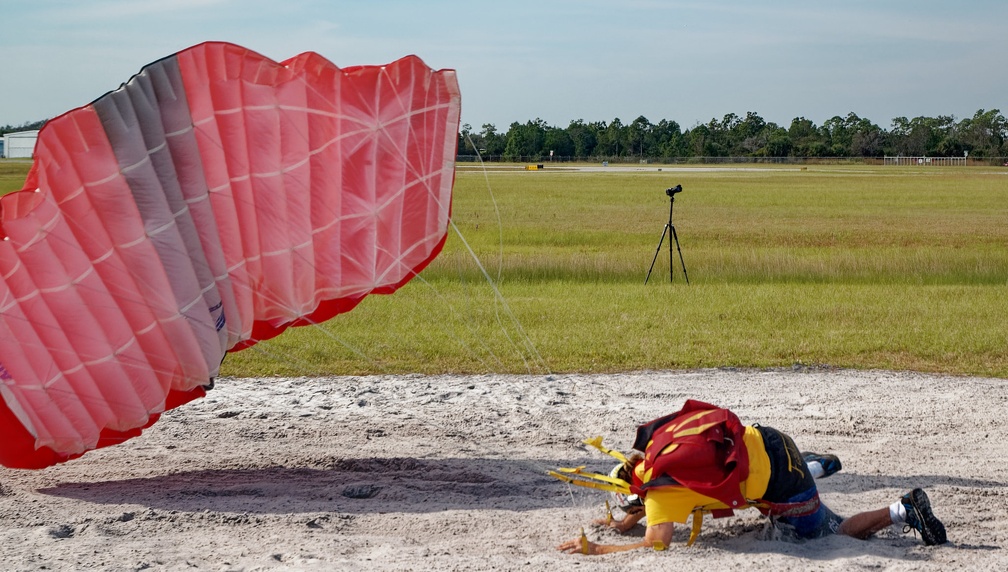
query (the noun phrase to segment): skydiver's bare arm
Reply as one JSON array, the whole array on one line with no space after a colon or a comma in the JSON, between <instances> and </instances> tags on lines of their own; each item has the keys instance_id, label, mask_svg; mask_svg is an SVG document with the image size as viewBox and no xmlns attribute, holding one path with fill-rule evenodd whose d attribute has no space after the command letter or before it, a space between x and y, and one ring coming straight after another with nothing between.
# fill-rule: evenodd
<instances>
[{"instance_id":1,"label":"skydiver's bare arm","mask_svg":"<svg viewBox=\"0 0 1008 572\"><path fill-rule=\"evenodd\" d=\"M643 540L639 542L625 545L608 545L594 543L580 538L576 538L559 545L557 549L570 554L581 553L595 555L626 551L641 548L653 547L657 549L665 549L671 542L675 523L663 523L648 526Z\"/></svg>"}]
</instances>

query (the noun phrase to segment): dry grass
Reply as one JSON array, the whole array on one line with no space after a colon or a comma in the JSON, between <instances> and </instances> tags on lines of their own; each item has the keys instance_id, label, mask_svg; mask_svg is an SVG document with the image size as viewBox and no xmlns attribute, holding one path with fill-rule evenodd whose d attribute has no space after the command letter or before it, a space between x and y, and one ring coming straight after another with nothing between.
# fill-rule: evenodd
<instances>
[{"instance_id":1,"label":"dry grass","mask_svg":"<svg viewBox=\"0 0 1008 572\"><path fill-rule=\"evenodd\" d=\"M427 284L413 284L393 296L369 298L360 308L327 324L325 336L317 330L287 333L273 343L272 355L239 354L227 364L228 372L327 373L533 371L614 371L640 369L714 367L776 367L807 364L1008 376L1008 336L1000 318L1008 311L1008 204L1001 171L977 169L814 168L793 170L584 173L490 171L487 175L500 216L500 224L482 172L459 173L453 219L499 285L520 328L510 319L456 235L451 237L445 251L424 274ZM678 182L686 189L676 197L674 219L692 285L685 286L677 254L670 286L667 239L648 285L642 284L669 213L664 189ZM309 340L322 344L312 361L292 363L280 356L294 355Z\"/></svg>"},{"instance_id":2,"label":"dry grass","mask_svg":"<svg viewBox=\"0 0 1008 572\"><path fill-rule=\"evenodd\" d=\"M670 170L643 172L459 171L452 217L462 234L499 287L502 298L495 293L457 235L451 234L444 253L415 281L393 296L372 296L350 313L317 328L298 329L225 360L227 375L588 371L712 367L775 367L805 364L912 370L1008 377L1008 330L1002 324L1008 310L1008 191L1003 170L974 168L810 167L806 170L771 168L752 170ZM676 254L669 285L669 240L664 243L649 284L642 284L669 213L664 189L679 182L686 189L676 197L674 220L692 285L686 286ZM28 163L0 162L0 182L19 189Z\"/></svg>"}]
</instances>

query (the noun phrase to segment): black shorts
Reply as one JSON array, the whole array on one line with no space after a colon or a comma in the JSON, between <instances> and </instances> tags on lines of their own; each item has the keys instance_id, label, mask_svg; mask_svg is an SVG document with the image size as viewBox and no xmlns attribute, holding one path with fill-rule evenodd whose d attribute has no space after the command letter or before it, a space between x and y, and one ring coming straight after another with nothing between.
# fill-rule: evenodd
<instances>
[{"instance_id":1,"label":"black shorts","mask_svg":"<svg viewBox=\"0 0 1008 572\"><path fill-rule=\"evenodd\" d=\"M802 503L818 497L815 481L807 467L794 441L787 435L775 429L756 425L763 439L764 446L770 461L770 477L766 492L761 499L772 503ZM815 538L836 533L843 519L835 514L824 504L819 501L818 508L813 512L802 516L774 517L775 522L780 522L793 527L799 538Z\"/></svg>"}]
</instances>

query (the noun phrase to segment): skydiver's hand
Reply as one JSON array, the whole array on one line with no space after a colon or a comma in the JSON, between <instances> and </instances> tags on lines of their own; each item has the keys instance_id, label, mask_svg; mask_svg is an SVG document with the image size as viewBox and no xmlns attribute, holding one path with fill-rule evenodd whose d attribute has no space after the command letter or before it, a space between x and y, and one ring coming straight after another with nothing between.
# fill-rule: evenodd
<instances>
[{"instance_id":1,"label":"skydiver's hand","mask_svg":"<svg viewBox=\"0 0 1008 572\"><path fill-rule=\"evenodd\" d=\"M583 536L582 536L563 543L557 547L558 550L570 554L575 554L579 553L584 554L598 554L597 550L598 545L589 541Z\"/></svg>"}]
</instances>

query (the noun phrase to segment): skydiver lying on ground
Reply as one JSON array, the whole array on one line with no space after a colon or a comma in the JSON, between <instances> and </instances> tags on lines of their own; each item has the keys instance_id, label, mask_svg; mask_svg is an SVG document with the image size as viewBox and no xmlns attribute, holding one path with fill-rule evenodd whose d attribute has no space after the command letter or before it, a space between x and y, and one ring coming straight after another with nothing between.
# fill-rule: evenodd
<instances>
[{"instance_id":1,"label":"skydiver lying on ground","mask_svg":"<svg viewBox=\"0 0 1008 572\"><path fill-rule=\"evenodd\" d=\"M602 448L600 438L594 445L624 461L604 481L618 483L613 498L626 511L626 518L597 521L625 533L647 516L647 526L643 540L622 546L591 543L584 536L560 544L557 549L570 553L603 554L647 547L662 549L671 544L675 523L684 524L692 513L694 526L689 543L695 539L704 511L716 516L729 516L733 509L754 507L770 517L775 526L802 539L818 538L835 533L865 539L888 526L901 524L920 533L925 545L946 543L945 527L933 514L927 494L917 487L889 506L841 518L820 501L813 476L828 476L840 469L840 460L833 455L801 454L790 436L766 426L743 426L734 412L689 399L680 411L639 426L631 455L626 457Z\"/></svg>"}]
</instances>

